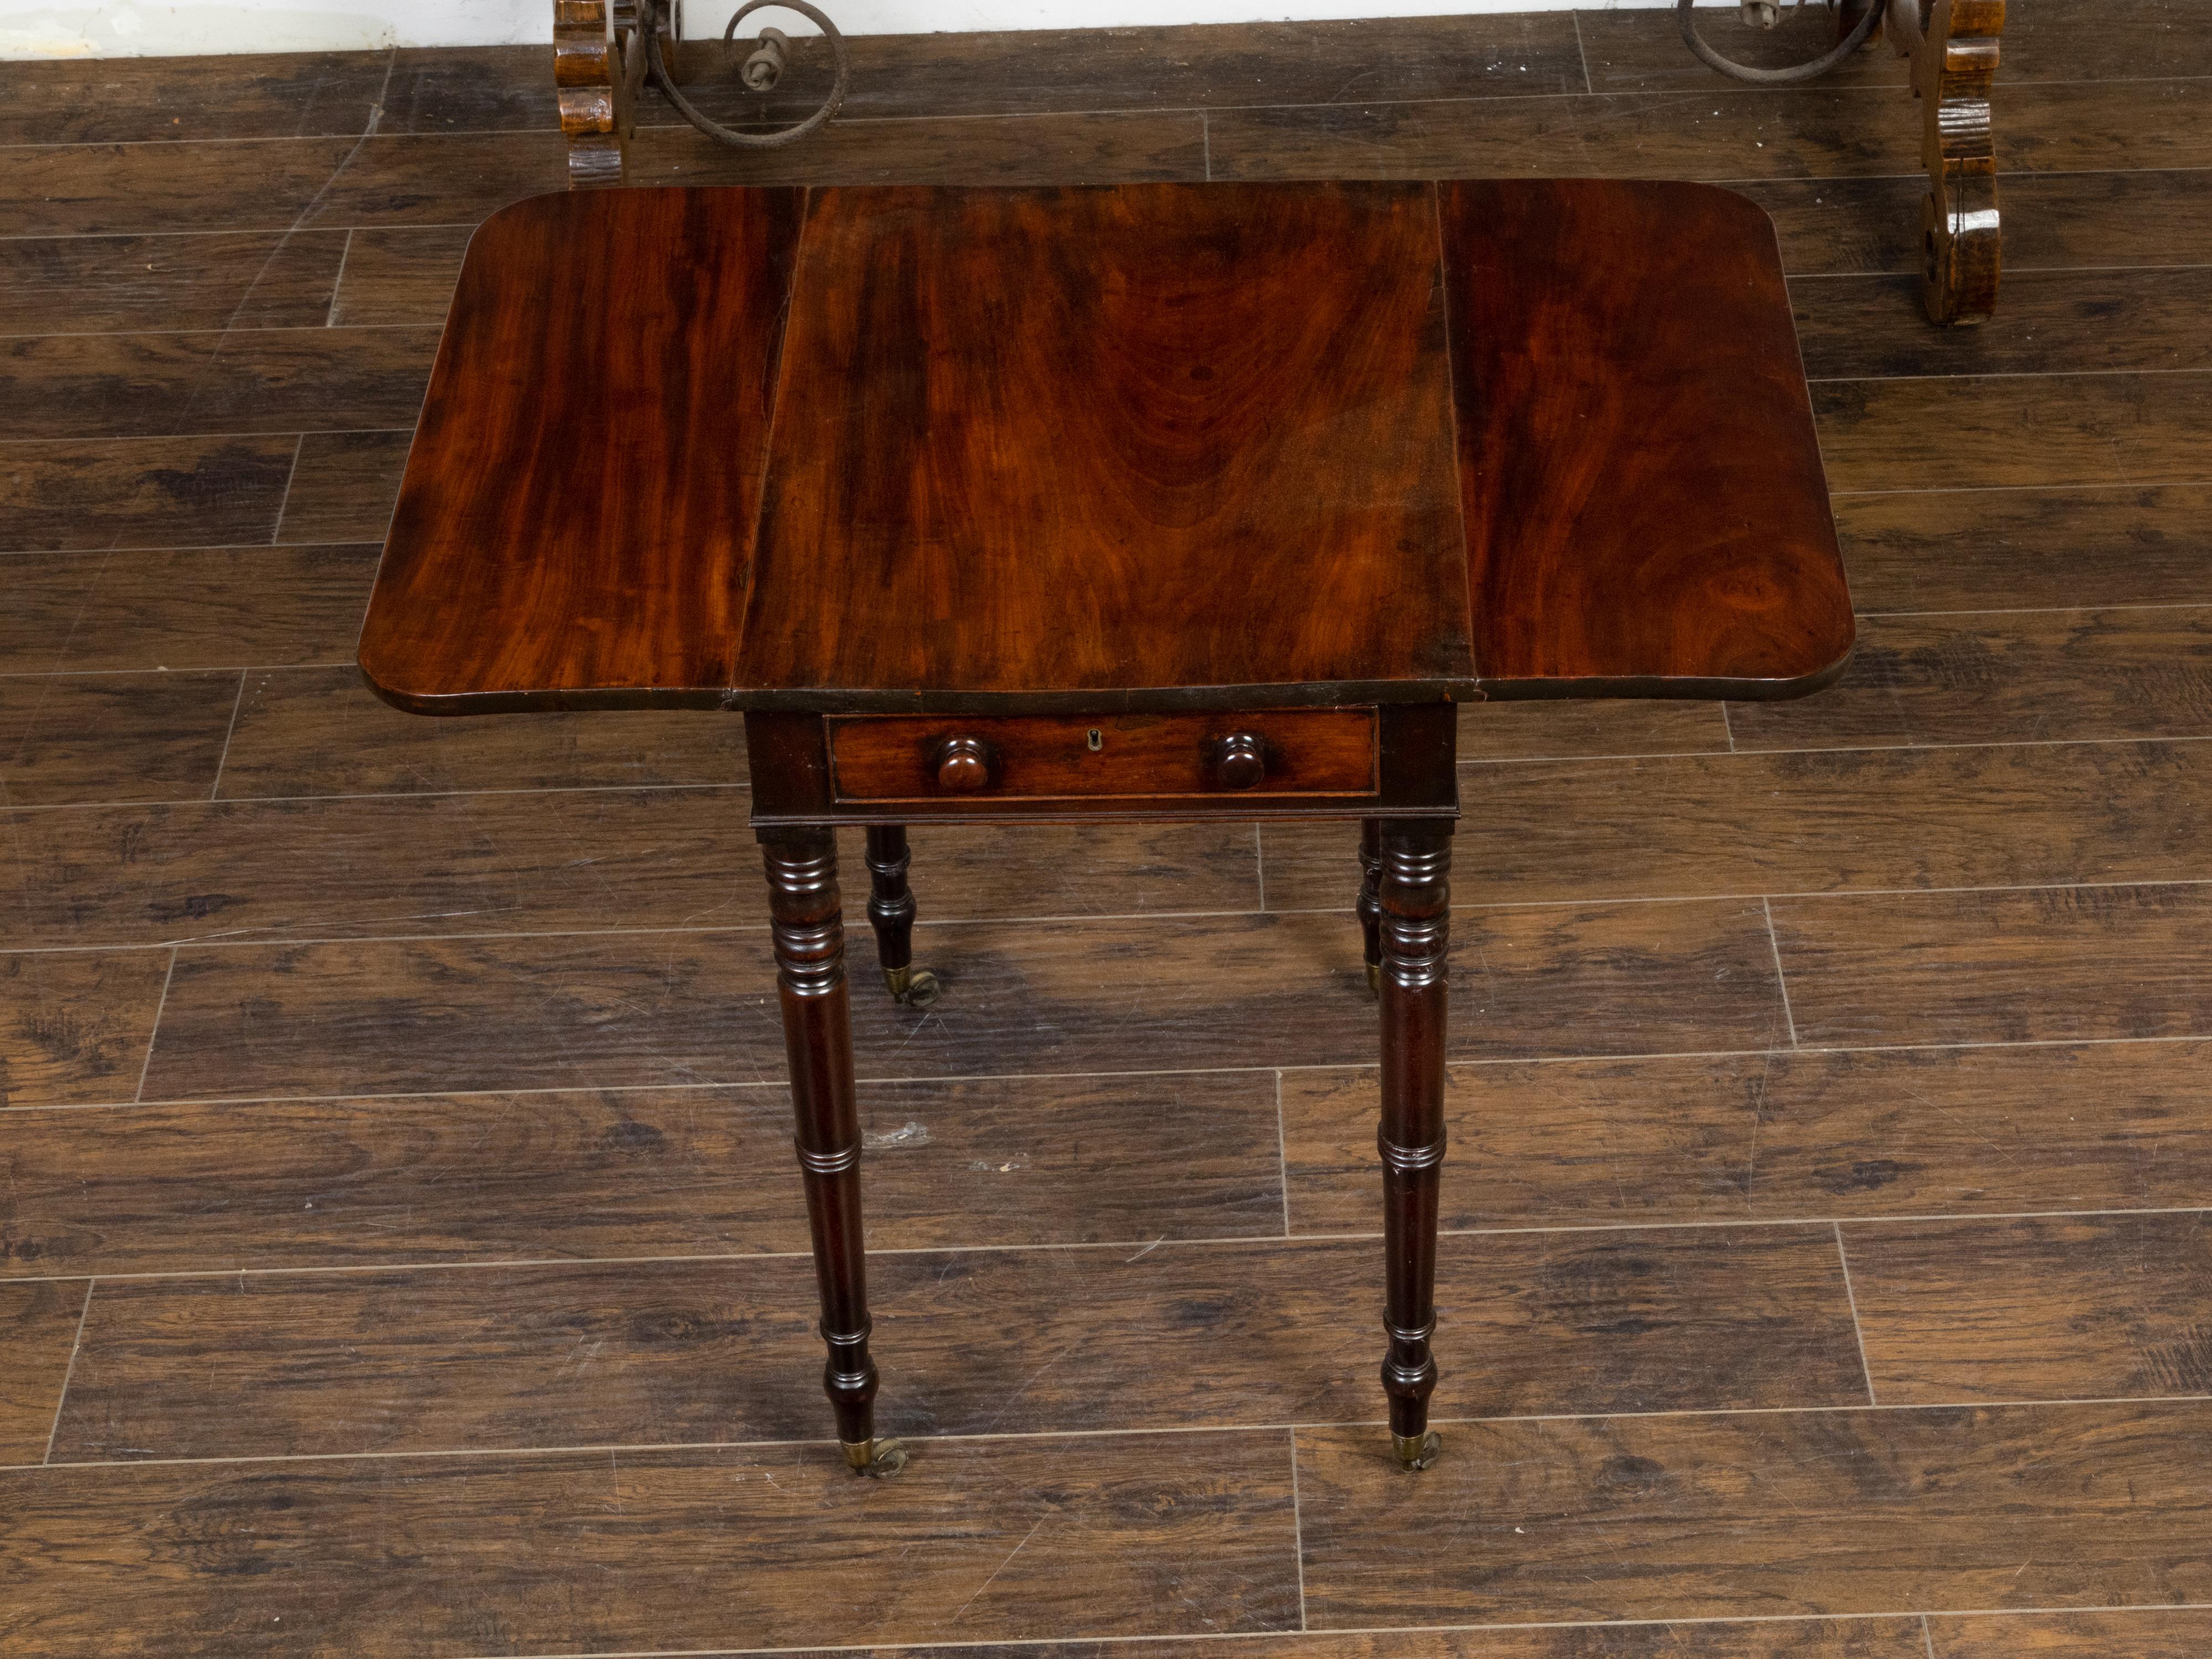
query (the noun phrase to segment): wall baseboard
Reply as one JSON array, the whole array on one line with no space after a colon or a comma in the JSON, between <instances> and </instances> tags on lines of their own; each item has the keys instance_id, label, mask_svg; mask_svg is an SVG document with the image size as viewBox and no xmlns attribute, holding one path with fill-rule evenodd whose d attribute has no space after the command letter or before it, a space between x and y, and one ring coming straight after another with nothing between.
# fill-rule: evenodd
<instances>
[{"instance_id":1,"label":"wall baseboard","mask_svg":"<svg viewBox=\"0 0 2212 1659\"><path fill-rule=\"evenodd\" d=\"M383 49L387 47L542 44L550 40L550 0L310 0L181 1L169 5L139 0L0 0L0 58L28 59ZM818 0L845 33L868 34L1165 26L1180 24L1441 15L1666 5L1672 0ZM690 35L717 34L732 6L710 0L688 18ZM763 14L760 17L795 34L809 31L795 15Z\"/></svg>"}]
</instances>

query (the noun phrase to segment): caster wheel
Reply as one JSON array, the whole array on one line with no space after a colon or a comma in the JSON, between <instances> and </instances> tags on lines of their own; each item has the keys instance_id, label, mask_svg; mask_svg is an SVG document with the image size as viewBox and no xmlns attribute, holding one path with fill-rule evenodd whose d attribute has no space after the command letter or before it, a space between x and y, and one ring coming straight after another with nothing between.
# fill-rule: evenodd
<instances>
[{"instance_id":1,"label":"caster wheel","mask_svg":"<svg viewBox=\"0 0 2212 1659\"><path fill-rule=\"evenodd\" d=\"M1421 1436L1410 1437L1392 1435L1394 1449L1401 1466L1408 1471L1421 1470L1431 1466L1441 1456L1441 1437L1438 1432L1431 1431Z\"/></svg>"},{"instance_id":2,"label":"caster wheel","mask_svg":"<svg viewBox=\"0 0 2212 1659\"><path fill-rule=\"evenodd\" d=\"M884 969L884 973L886 984L895 1001L916 1007L927 1007L937 1002L941 994L940 982L931 970L909 966L898 969Z\"/></svg>"},{"instance_id":3,"label":"caster wheel","mask_svg":"<svg viewBox=\"0 0 2212 1659\"><path fill-rule=\"evenodd\" d=\"M888 1479L896 1476L906 1465L909 1455L896 1438L879 1438L869 1442L841 1443L852 1472L856 1475L878 1479Z\"/></svg>"}]
</instances>

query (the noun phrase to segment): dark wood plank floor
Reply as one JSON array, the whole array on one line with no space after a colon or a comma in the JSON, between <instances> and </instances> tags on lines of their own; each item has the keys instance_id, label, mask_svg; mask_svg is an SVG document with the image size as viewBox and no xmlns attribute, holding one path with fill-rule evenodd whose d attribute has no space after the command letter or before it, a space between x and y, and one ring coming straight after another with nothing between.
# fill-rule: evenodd
<instances>
[{"instance_id":1,"label":"dark wood plank floor","mask_svg":"<svg viewBox=\"0 0 2212 1659\"><path fill-rule=\"evenodd\" d=\"M1362 996L1350 834L1222 825L918 832L919 948L948 991L926 1014L863 994L857 1012L885 1424L917 1453L895 1484L848 1480L829 1444L738 722L705 714L417 721L375 703L349 666L354 635L460 251L485 213L563 179L547 52L524 49L9 66L1 79L0 823L0 1650L14 1656L461 1656L1021 1644L1030 1659L2179 1659L2212 1648L2212 53L2199 0L2040 0L2014 9L1998 117L2011 259L1996 321L1945 335L1917 314L1917 112L1887 54L1802 91L1753 92L1697 69L1657 11L860 41L846 117L792 151L738 155L653 112L635 163L652 179L990 181L1565 173L1729 180L1777 216L1863 628L1850 676L1802 705L1498 707L1466 714L1440 1344L1447 1458L1416 1480L1390 1467L1380 1426L1372 1007ZM695 95L729 118L802 109L824 72L807 48L768 112L711 68Z\"/></svg>"}]
</instances>

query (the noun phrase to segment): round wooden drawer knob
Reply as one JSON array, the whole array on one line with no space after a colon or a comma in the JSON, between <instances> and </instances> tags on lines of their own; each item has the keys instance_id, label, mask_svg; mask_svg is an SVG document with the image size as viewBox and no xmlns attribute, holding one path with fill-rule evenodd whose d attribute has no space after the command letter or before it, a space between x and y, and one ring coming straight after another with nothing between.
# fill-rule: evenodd
<instances>
[{"instance_id":1,"label":"round wooden drawer knob","mask_svg":"<svg viewBox=\"0 0 2212 1659\"><path fill-rule=\"evenodd\" d=\"M1217 776L1223 786L1233 789L1249 788L1261 782L1267 774L1262 739L1254 733L1234 733L1220 741L1216 763Z\"/></svg>"},{"instance_id":2,"label":"round wooden drawer knob","mask_svg":"<svg viewBox=\"0 0 2212 1659\"><path fill-rule=\"evenodd\" d=\"M949 793L971 793L986 787L990 781L990 759L988 747L981 739L971 737L952 737L945 742L937 753L937 779L940 788Z\"/></svg>"}]
</instances>

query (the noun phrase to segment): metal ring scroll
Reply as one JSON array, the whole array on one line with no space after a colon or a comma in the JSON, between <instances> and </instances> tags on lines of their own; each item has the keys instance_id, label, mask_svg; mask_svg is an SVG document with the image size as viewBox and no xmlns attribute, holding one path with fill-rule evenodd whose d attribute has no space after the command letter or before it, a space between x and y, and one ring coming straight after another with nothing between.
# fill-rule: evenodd
<instances>
[{"instance_id":1,"label":"metal ring scroll","mask_svg":"<svg viewBox=\"0 0 2212 1659\"><path fill-rule=\"evenodd\" d=\"M665 96L690 125L725 145L743 149L774 149L791 144L819 129L835 115L845 100L849 79L849 62L842 36L830 18L807 0L747 0L732 17L723 36L726 43L732 40L738 23L748 15L764 9L785 9L802 15L819 27L831 46L835 66L834 84L822 106L806 119L792 127L763 136L745 134L720 125L702 113L680 92L663 63L658 29L648 26L642 28L650 66ZM641 0L641 13L653 9L654 0Z\"/></svg>"},{"instance_id":2,"label":"metal ring scroll","mask_svg":"<svg viewBox=\"0 0 2212 1659\"><path fill-rule=\"evenodd\" d=\"M1692 9L1695 0L1679 0L1678 18L1683 40L1698 58L1720 73L1749 83L1771 85L1792 84L1814 79L1844 62L1867 41L1883 14L1881 7L1870 7L1856 27L1830 52L1806 63L1777 70L1765 70L1738 64L1720 55L1700 38L1695 29Z\"/></svg>"}]
</instances>

